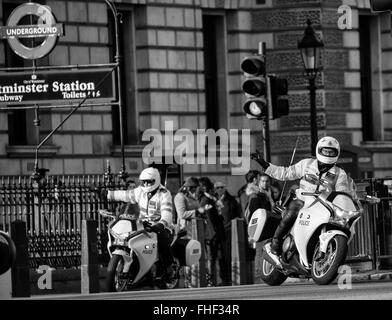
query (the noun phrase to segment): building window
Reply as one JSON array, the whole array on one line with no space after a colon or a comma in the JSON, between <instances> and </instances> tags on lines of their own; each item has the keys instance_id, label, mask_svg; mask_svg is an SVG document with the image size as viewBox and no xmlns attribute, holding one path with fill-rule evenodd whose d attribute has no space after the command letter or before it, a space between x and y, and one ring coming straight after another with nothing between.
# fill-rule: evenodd
<instances>
[{"instance_id":1,"label":"building window","mask_svg":"<svg viewBox=\"0 0 392 320\"><path fill-rule=\"evenodd\" d=\"M13 146L20 145L37 145L42 137L43 132L40 132L40 127L34 126L35 110L19 110L11 109L8 113L8 125L9 145ZM26 60L15 54L7 43L4 45L5 63L6 67L29 67L33 66L33 60ZM13 1L11 2L3 2L3 20L6 21L14 9L26 1ZM20 39L23 44L27 46L37 46L42 40L30 38L26 39ZM37 24L37 17L33 16L26 16L21 20L19 24ZM50 128L51 126L51 120L50 116L40 117L41 121L41 127ZM36 61L37 64L42 65L47 64L47 59L44 58ZM45 4L45 1L35 1L38 3ZM49 111L46 111L46 115L48 115Z\"/></svg>"},{"instance_id":2,"label":"building window","mask_svg":"<svg viewBox=\"0 0 392 320\"><path fill-rule=\"evenodd\" d=\"M360 39L360 54L361 76L361 91L362 113L362 126L363 140L368 141L373 140L373 136L372 95L372 86L371 63L371 49L370 30L371 16L359 15Z\"/></svg>"},{"instance_id":3,"label":"building window","mask_svg":"<svg viewBox=\"0 0 392 320\"><path fill-rule=\"evenodd\" d=\"M381 49L381 37L380 16L376 15L372 15L368 12L364 11L359 14L360 58L360 63L362 114L362 126L363 140L366 141L384 140L384 127L383 123L384 113L382 100L383 90L382 84Z\"/></svg>"},{"instance_id":4,"label":"building window","mask_svg":"<svg viewBox=\"0 0 392 320\"><path fill-rule=\"evenodd\" d=\"M119 24L119 46L120 54L122 58L121 77L122 99L124 107L124 113L123 117L124 121L124 144L136 144L139 140L138 118L136 108L136 77L137 73L135 59L135 41L134 12L131 8L124 6L119 6L118 9L121 15L122 23ZM120 145L120 125L119 110L118 106L113 106L112 109L113 135L113 144ZM115 62L116 50L115 39L116 39L114 19L112 12L110 10L108 14L111 51L111 61Z\"/></svg>"},{"instance_id":5,"label":"building window","mask_svg":"<svg viewBox=\"0 0 392 320\"><path fill-rule=\"evenodd\" d=\"M228 127L227 92L226 78L227 70L227 62L225 15L207 11L203 13L203 28L204 50L205 79L207 127L216 130Z\"/></svg>"}]
</instances>

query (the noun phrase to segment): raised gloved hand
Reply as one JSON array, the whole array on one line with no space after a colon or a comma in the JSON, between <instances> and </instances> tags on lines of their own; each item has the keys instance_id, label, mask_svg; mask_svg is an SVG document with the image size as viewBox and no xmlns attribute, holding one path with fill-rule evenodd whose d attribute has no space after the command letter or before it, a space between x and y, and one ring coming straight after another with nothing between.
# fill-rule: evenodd
<instances>
[{"instance_id":1,"label":"raised gloved hand","mask_svg":"<svg viewBox=\"0 0 392 320\"><path fill-rule=\"evenodd\" d=\"M257 150L256 151L255 153L251 153L251 159L257 161L264 170L268 168L270 164L264 160L266 159L263 158L263 154Z\"/></svg>"}]
</instances>

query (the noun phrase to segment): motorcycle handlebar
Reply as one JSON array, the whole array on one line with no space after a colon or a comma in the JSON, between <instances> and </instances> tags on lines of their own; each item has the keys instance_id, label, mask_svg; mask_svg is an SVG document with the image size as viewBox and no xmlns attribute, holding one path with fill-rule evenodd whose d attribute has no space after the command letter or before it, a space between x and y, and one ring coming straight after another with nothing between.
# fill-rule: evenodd
<instances>
[{"instance_id":1,"label":"motorcycle handlebar","mask_svg":"<svg viewBox=\"0 0 392 320\"><path fill-rule=\"evenodd\" d=\"M377 204L382 200L379 198L374 196L366 195L365 200L367 202L371 204Z\"/></svg>"},{"instance_id":2,"label":"motorcycle handlebar","mask_svg":"<svg viewBox=\"0 0 392 320\"><path fill-rule=\"evenodd\" d=\"M98 209L98 214L104 217L115 218L115 215L111 212L106 210L100 209L99 211Z\"/></svg>"},{"instance_id":3,"label":"motorcycle handlebar","mask_svg":"<svg viewBox=\"0 0 392 320\"><path fill-rule=\"evenodd\" d=\"M317 196L321 193L311 192L301 192L301 195L308 196Z\"/></svg>"}]
</instances>

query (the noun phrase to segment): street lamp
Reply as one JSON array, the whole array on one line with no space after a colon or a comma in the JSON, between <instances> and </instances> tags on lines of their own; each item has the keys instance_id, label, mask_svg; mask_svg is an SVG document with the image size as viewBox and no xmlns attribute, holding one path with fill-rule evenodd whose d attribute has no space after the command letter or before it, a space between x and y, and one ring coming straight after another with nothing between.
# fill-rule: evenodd
<instances>
[{"instance_id":1,"label":"street lamp","mask_svg":"<svg viewBox=\"0 0 392 320\"><path fill-rule=\"evenodd\" d=\"M298 47L301 53L302 59L309 82L310 98L311 107L310 105L311 131L311 151L312 155L315 155L316 147L318 138L317 127L316 93L317 88L315 83L318 73L322 68L320 60L320 50L324 47L324 43L319 39L311 25L310 18L307 21L307 27L305 30L303 38L299 43L298 41Z\"/></svg>"}]
</instances>

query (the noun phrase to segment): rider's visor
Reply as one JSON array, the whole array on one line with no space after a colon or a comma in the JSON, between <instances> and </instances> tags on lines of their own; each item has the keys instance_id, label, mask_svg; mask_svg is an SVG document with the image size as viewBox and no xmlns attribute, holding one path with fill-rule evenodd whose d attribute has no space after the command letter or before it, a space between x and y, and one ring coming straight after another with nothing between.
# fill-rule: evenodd
<instances>
[{"instance_id":1,"label":"rider's visor","mask_svg":"<svg viewBox=\"0 0 392 320\"><path fill-rule=\"evenodd\" d=\"M155 180L141 180L141 185L144 186L150 186L154 184L155 182Z\"/></svg>"},{"instance_id":2,"label":"rider's visor","mask_svg":"<svg viewBox=\"0 0 392 320\"><path fill-rule=\"evenodd\" d=\"M329 157L334 157L338 156L338 150L334 148L324 147L320 149L319 152L321 155Z\"/></svg>"}]
</instances>

